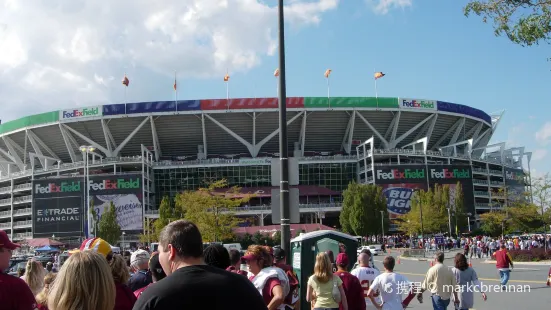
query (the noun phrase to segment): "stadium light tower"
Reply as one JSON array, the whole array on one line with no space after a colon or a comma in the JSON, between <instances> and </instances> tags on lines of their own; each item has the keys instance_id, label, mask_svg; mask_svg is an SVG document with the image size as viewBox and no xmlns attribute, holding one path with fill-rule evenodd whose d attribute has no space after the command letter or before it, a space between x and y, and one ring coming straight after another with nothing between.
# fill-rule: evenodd
<instances>
[{"instance_id":1,"label":"stadium light tower","mask_svg":"<svg viewBox=\"0 0 551 310\"><path fill-rule=\"evenodd\" d=\"M278 0L278 19L279 29L278 33L279 49L279 68L280 72L279 77L279 131L280 163L280 203L281 225L281 247L287 254L287 260L289 260L290 254L290 216L289 193L288 148L287 142L286 99L286 79L285 56L284 33L284 9L283 0Z\"/></svg>"},{"instance_id":2,"label":"stadium light tower","mask_svg":"<svg viewBox=\"0 0 551 310\"><path fill-rule=\"evenodd\" d=\"M89 184L89 154L95 152L95 147L83 145L79 147L80 151L82 152L84 164L84 175L86 182L86 195L85 199L86 207L85 209L87 214L86 216L87 220L87 238L91 237L91 223L92 225L90 207ZM97 233L95 230L94 232L96 235Z\"/></svg>"}]
</instances>

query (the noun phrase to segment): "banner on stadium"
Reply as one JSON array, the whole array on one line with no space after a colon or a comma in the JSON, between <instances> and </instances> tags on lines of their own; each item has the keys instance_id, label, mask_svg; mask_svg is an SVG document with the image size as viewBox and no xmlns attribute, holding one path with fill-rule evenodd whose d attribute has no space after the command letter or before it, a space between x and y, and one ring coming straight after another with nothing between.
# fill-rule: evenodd
<instances>
[{"instance_id":1,"label":"banner on stadium","mask_svg":"<svg viewBox=\"0 0 551 310\"><path fill-rule=\"evenodd\" d=\"M50 238L53 234L57 237L80 236L83 234L83 225L85 220L84 199L85 182L83 178L50 178L48 179L40 179L32 181L32 190L33 194L32 209L32 216L33 238L46 237Z\"/></svg>"},{"instance_id":2,"label":"banner on stadium","mask_svg":"<svg viewBox=\"0 0 551 310\"><path fill-rule=\"evenodd\" d=\"M390 224L390 231L396 230L396 220L401 216L411 211L411 199L415 190L427 190L427 178L425 165L402 165L398 166L375 166L375 184L383 188L383 193L387 200L387 210L389 214Z\"/></svg>"},{"instance_id":3,"label":"banner on stadium","mask_svg":"<svg viewBox=\"0 0 551 310\"><path fill-rule=\"evenodd\" d=\"M516 200L517 199L521 199L525 194L526 190L525 179L525 175L523 169L516 169L512 168L504 167L504 175L505 185L507 189L508 198Z\"/></svg>"},{"instance_id":4,"label":"banner on stadium","mask_svg":"<svg viewBox=\"0 0 551 310\"><path fill-rule=\"evenodd\" d=\"M100 218L109 207L112 201L116 209L118 222L122 231L139 230L143 230L143 187L141 174L126 174L122 175L112 175L90 176L89 181L89 192L90 198L93 202L94 210Z\"/></svg>"},{"instance_id":5,"label":"banner on stadium","mask_svg":"<svg viewBox=\"0 0 551 310\"><path fill-rule=\"evenodd\" d=\"M470 166L460 165L427 165L429 185L432 188L436 184L444 185L449 185L450 191L450 204L452 207L455 203L456 186L458 182L460 183L463 191L464 211L475 215L474 198L472 176L472 171Z\"/></svg>"},{"instance_id":6,"label":"banner on stadium","mask_svg":"<svg viewBox=\"0 0 551 310\"><path fill-rule=\"evenodd\" d=\"M59 119L63 121L64 120L68 120L85 118L92 117L98 117L103 115L103 107L101 106L94 106L92 107L88 107L78 108L67 110L60 110L59 113Z\"/></svg>"}]
</instances>

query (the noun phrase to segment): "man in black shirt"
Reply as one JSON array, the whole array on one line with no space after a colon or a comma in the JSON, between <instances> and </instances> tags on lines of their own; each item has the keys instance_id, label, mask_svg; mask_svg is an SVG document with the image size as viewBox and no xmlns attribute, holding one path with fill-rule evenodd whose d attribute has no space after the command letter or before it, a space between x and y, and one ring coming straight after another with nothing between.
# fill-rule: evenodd
<instances>
[{"instance_id":1,"label":"man in black shirt","mask_svg":"<svg viewBox=\"0 0 551 310\"><path fill-rule=\"evenodd\" d=\"M258 291L249 280L241 275L233 273L214 267L205 265L203 259L203 244L200 232L195 224L184 220L179 220L169 224L161 231L158 250L160 263L167 275L165 279L151 285L143 293L134 306L132 310L173 309L196 309L229 310L234 309L263 310L267 309L263 299Z\"/></svg>"}]
</instances>

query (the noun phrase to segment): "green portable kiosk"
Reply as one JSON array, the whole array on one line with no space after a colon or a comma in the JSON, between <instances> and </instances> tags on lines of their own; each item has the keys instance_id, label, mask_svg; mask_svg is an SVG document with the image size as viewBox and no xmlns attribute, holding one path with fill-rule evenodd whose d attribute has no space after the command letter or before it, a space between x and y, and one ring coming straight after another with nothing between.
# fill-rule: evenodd
<instances>
[{"instance_id":1,"label":"green portable kiosk","mask_svg":"<svg viewBox=\"0 0 551 310\"><path fill-rule=\"evenodd\" d=\"M324 252L330 250L334 253L335 259L340 251L342 244L350 260L349 270L354 264L357 257L357 250L358 242L355 237L338 231L322 230L303 234L291 240L291 251L292 249L291 264L296 273L300 283L300 309L310 309L310 306L306 299L307 286L308 278L313 274L316 256L320 252Z\"/></svg>"}]
</instances>

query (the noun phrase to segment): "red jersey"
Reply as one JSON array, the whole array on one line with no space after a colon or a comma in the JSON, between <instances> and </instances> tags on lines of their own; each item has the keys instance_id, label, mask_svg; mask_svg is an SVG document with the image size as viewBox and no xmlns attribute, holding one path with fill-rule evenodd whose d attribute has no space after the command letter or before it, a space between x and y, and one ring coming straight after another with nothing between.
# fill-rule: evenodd
<instances>
[{"instance_id":1,"label":"red jersey","mask_svg":"<svg viewBox=\"0 0 551 310\"><path fill-rule=\"evenodd\" d=\"M500 269L504 269L509 268L512 263L512 261L511 257L507 251L502 249L495 252L494 254L496 261L496 268Z\"/></svg>"},{"instance_id":2,"label":"red jersey","mask_svg":"<svg viewBox=\"0 0 551 310\"><path fill-rule=\"evenodd\" d=\"M232 273L236 273L240 274L244 276L246 276L249 274L246 271L242 270L238 270L233 266L231 266L226 269L226 270L232 272Z\"/></svg>"},{"instance_id":3,"label":"red jersey","mask_svg":"<svg viewBox=\"0 0 551 310\"><path fill-rule=\"evenodd\" d=\"M338 271L333 274L337 276L342 280L343 284L343 288L347 299L348 305L348 310L366 310L366 303L364 297L364 292L359 280L357 277L345 271ZM340 304L340 310L343 310L342 304Z\"/></svg>"},{"instance_id":4,"label":"red jersey","mask_svg":"<svg viewBox=\"0 0 551 310\"><path fill-rule=\"evenodd\" d=\"M280 279L276 278L271 278L266 281L262 291L262 296L264 300L266 305L270 305L269 304L273 298L274 297L272 291L275 286L281 285Z\"/></svg>"},{"instance_id":5,"label":"red jersey","mask_svg":"<svg viewBox=\"0 0 551 310\"><path fill-rule=\"evenodd\" d=\"M135 291L134 292L135 297L138 298L139 298L142 293L151 285L154 283L152 283L150 284L145 287L139 289Z\"/></svg>"},{"instance_id":6,"label":"red jersey","mask_svg":"<svg viewBox=\"0 0 551 310\"><path fill-rule=\"evenodd\" d=\"M17 277L2 273L0 273L0 294L1 308L4 310L37 310L38 306L34 296L28 285L21 279Z\"/></svg>"},{"instance_id":7,"label":"red jersey","mask_svg":"<svg viewBox=\"0 0 551 310\"><path fill-rule=\"evenodd\" d=\"M133 292L131 291L129 287L123 284L117 283L115 283L116 290L116 294L114 310L132 310L133 307L137 299Z\"/></svg>"}]
</instances>

